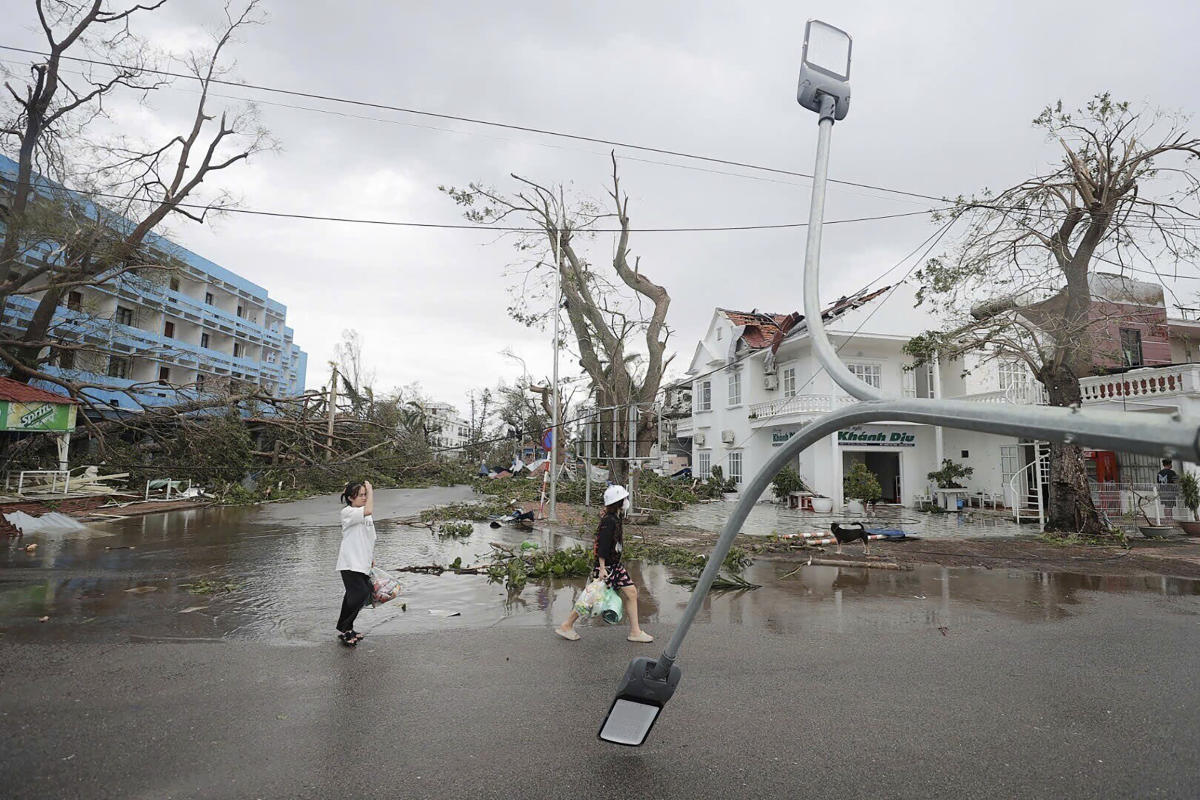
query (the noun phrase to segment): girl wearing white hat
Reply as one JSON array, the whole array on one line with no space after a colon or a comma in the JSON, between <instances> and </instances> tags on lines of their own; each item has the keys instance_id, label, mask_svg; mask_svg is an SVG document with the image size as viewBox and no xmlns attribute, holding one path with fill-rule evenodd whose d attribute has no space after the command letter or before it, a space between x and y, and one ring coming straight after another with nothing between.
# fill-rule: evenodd
<instances>
[{"instance_id":1,"label":"girl wearing white hat","mask_svg":"<svg viewBox=\"0 0 1200 800\"><path fill-rule=\"evenodd\" d=\"M622 563L623 533L621 518L624 503L630 494L622 485L611 485L606 490L603 497L604 509L595 538L594 553L596 564L592 574L592 579L603 577L608 585L621 595L626 615L630 623L629 641L642 643L653 642L653 637L641 629L638 618L637 589ZM580 615L573 608L566 621L555 629L556 635L573 642L581 637L573 628Z\"/></svg>"}]
</instances>

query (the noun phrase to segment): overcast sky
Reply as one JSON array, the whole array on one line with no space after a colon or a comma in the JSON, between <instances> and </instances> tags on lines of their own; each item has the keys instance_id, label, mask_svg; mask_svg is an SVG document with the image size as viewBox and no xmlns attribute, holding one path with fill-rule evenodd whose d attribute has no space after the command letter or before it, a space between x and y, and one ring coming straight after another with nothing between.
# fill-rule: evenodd
<instances>
[{"instance_id":1,"label":"overcast sky","mask_svg":"<svg viewBox=\"0 0 1200 800\"><path fill-rule=\"evenodd\" d=\"M245 82L518 124L811 172L817 119L794 102L804 21L820 17L854 36L851 112L834 130L831 176L933 195L952 195L1011 184L1057 156L1030 121L1049 101L1080 104L1097 91L1190 113L1198 108L1200 2L776 2L728 3L401 2L270 0L265 24L241 34L233 76ZM539 378L551 372L550 334L525 329L507 317L506 268L518 259L510 241L492 233L394 228L229 216L203 226L176 221L168 232L178 242L267 288L288 310L288 321L309 357L309 387L328 379L326 364L344 328L360 330L379 389L419 381L430 396L465 407L465 391L520 374L520 366L499 353L510 346ZM606 146L316 101L239 92L263 100L261 116L283 147L219 177L245 208L405 221L462 222L456 206L436 188L475 181L512 189L511 171L604 201L611 170ZM799 309L804 229L726 233L642 233L630 241L644 272L670 290L675 374L681 374L715 306L783 312ZM617 149L634 227L772 224L806 220L810 186L806 180ZM827 300L855 290L892 266L934 230L927 217L831 226L825 233L822 291ZM199 41L202 28L220 19L221 2L173 0L134 26L158 46L176 47ZM826 219L909 212L927 207L926 201L867 190L831 186ZM186 93L171 89L151 105L114 103L115 122L150 131L169 130ZM39 48L32 0L0 0L5 26L0 43ZM591 253L597 263L611 257L612 237L597 236ZM1180 290L1193 299L1195 280ZM563 375L579 372L568 359Z\"/></svg>"}]
</instances>

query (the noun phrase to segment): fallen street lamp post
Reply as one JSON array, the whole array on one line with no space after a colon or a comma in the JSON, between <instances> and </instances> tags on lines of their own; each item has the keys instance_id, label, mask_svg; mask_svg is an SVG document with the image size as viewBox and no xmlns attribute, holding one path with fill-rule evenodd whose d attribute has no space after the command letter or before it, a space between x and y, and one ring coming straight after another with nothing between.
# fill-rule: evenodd
<instances>
[{"instance_id":1,"label":"fallen street lamp post","mask_svg":"<svg viewBox=\"0 0 1200 800\"><path fill-rule=\"evenodd\" d=\"M836 78L848 79L850 39L843 31L812 20L806 29L805 61L801 74L798 102L820 114L817 164L813 183L804 278L804 303L807 327L815 355L836 383L862 402L824 415L811 423L782 445L745 487L708 558L681 619L659 659L639 658L630 663L599 734L607 742L640 746L681 680L681 670L675 663L682 644L752 506L781 469L812 444L845 427L875 421L903 421L1074 444L1200 462L1200 443L1197 423L1176 414L1169 418L1140 421L1133 427L1125 414L1056 407L1001 406L965 401L886 397L851 374L839 359L826 334L820 312L818 275L821 232L830 133L834 119L844 119L850 92L839 97ZM809 43L816 27L823 37L833 31L845 37L845 72L809 70Z\"/></svg>"}]
</instances>

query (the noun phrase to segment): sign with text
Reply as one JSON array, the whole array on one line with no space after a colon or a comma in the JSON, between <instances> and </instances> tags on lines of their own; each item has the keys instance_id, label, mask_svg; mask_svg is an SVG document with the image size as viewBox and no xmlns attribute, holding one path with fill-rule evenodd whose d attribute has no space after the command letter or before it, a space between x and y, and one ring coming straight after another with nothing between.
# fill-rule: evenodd
<instances>
[{"instance_id":1,"label":"sign with text","mask_svg":"<svg viewBox=\"0 0 1200 800\"><path fill-rule=\"evenodd\" d=\"M859 446L889 448L915 447L917 443L917 435L912 431L882 427L872 427L860 426L837 432L838 446Z\"/></svg>"},{"instance_id":2,"label":"sign with text","mask_svg":"<svg viewBox=\"0 0 1200 800\"><path fill-rule=\"evenodd\" d=\"M796 431L773 430L771 436L771 443L773 447L778 447L784 444L795 435Z\"/></svg>"},{"instance_id":3,"label":"sign with text","mask_svg":"<svg viewBox=\"0 0 1200 800\"><path fill-rule=\"evenodd\" d=\"M74 429L76 420L76 406L72 404L62 404L43 402L22 402L0 401L0 429L7 431L51 431L66 432Z\"/></svg>"}]
</instances>

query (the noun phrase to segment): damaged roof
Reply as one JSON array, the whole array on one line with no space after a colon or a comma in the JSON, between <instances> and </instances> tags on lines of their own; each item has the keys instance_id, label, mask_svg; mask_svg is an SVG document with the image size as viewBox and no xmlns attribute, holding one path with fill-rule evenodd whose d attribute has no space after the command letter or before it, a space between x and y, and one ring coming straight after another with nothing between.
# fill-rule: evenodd
<instances>
[{"instance_id":1,"label":"damaged roof","mask_svg":"<svg viewBox=\"0 0 1200 800\"><path fill-rule=\"evenodd\" d=\"M24 403L41 403L76 404L76 401L66 396L39 389L6 377L0 377L0 401Z\"/></svg>"},{"instance_id":2,"label":"damaged roof","mask_svg":"<svg viewBox=\"0 0 1200 800\"><path fill-rule=\"evenodd\" d=\"M760 312L756 309L748 312L718 308L734 325L743 328L741 339L749 349L762 349L768 347L775 347L796 330L804 319L804 315L797 312L783 314ZM835 301L822 312L822 320L827 323L878 298L892 287L885 286L879 289L849 297L844 296Z\"/></svg>"}]
</instances>

